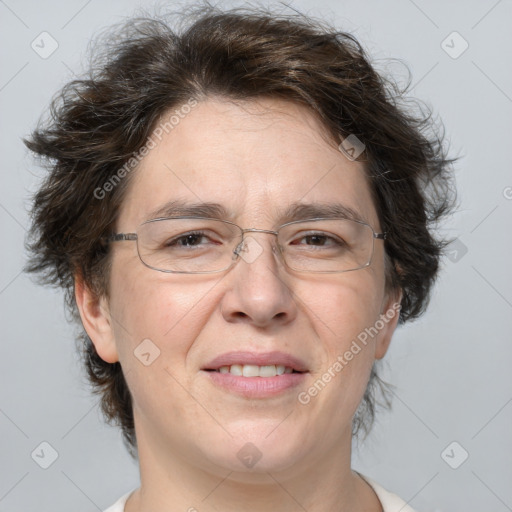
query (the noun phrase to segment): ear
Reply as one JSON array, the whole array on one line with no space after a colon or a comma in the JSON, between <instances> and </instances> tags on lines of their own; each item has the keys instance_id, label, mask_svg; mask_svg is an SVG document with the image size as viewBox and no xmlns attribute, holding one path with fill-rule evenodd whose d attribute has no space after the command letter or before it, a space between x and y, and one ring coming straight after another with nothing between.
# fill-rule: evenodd
<instances>
[{"instance_id":1,"label":"ear","mask_svg":"<svg viewBox=\"0 0 512 512\"><path fill-rule=\"evenodd\" d=\"M375 350L375 359L382 359L385 355L388 349L399 319L400 307L402 296L402 291L400 288L391 291L385 295L381 308L381 312L380 319L384 325L378 334Z\"/></svg>"},{"instance_id":2,"label":"ear","mask_svg":"<svg viewBox=\"0 0 512 512\"><path fill-rule=\"evenodd\" d=\"M106 297L97 297L85 282L81 276L75 276L75 297L83 325L88 335L92 341L99 356L105 361L109 363L113 363L119 361L115 340L109 306Z\"/></svg>"}]
</instances>

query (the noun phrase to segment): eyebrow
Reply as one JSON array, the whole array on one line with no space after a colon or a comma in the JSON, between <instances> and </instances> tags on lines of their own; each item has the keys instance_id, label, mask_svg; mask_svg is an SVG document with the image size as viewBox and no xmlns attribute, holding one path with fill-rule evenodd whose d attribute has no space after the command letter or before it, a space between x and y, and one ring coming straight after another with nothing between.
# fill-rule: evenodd
<instances>
[{"instance_id":1,"label":"eyebrow","mask_svg":"<svg viewBox=\"0 0 512 512\"><path fill-rule=\"evenodd\" d=\"M229 215L225 207L218 203L204 202L198 203L192 203L182 200L171 200L149 214L149 218L152 219L164 217L187 216L213 218L221 219L229 217Z\"/></svg>"},{"instance_id":2,"label":"eyebrow","mask_svg":"<svg viewBox=\"0 0 512 512\"><path fill-rule=\"evenodd\" d=\"M310 202L294 202L283 210L277 210L278 214L279 224L284 224L290 222L315 218L344 218L362 222L368 222L359 212L350 207L338 202L332 203ZM150 219L166 217L187 216L229 220L233 217L221 203L206 202L194 203L183 200L172 200L152 211L149 216Z\"/></svg>"}]
</instances>

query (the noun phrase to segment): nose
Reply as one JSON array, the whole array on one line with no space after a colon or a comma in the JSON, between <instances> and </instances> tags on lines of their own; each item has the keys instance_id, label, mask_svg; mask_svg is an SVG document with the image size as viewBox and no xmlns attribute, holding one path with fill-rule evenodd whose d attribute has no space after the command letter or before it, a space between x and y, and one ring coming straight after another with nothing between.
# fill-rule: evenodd
<instances>
[{"instance_id":1,"label":"nose","mask_svg":"<svg viewBox=\"0 0 512 512\"><path fill-rule=\"evenodd\" d=\"M244 239L244 245L238 256L239 260L230 271L229 279L231 285L222 300L222 314L227 322L245 322L260 328L269 327L273 325L283 325L292 321L297 316L297 307L292 290L290 275L285 272L272 232L264 231L263 233L246 235Z\"/></svg>"}]
</instances>

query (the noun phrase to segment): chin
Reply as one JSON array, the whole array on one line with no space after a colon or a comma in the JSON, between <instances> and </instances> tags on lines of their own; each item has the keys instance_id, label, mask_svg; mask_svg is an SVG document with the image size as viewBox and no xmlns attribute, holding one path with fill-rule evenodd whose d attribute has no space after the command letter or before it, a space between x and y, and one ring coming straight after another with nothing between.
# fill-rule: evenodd
<instances>
[{"instance_id":1,"label":"chin","mask_svg":"<svg viewBox=\"0 0 512 512\"><path fill-rule=\"evenodd\" d=\"M292 432L284 428L279 432L278 422L272 421L270 429L268 420L262 425L246 425L242 430L240 423L236 432L231 428L225 428L231 433L232 437L224 436L218 440L211 439L205 447L203 452L211 463L238 474L237 480L241 481L254 482L254 476L259 474L266 475L265 483L268 479L268 473L284 471L296 465L305 454L307 447L307 440L297 435L301 430L295 425Z\"/></svg>"}]
</instances>

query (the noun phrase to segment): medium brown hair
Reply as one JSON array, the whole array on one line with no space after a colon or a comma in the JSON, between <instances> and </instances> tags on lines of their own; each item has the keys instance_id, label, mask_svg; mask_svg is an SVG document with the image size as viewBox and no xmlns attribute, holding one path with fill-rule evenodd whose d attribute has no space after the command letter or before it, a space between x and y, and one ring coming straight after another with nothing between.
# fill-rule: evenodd
<instances>
[{"instance_id":1,"label":"medium brown hair","mask_svg":"<svg viewBox=\"0 0 512 512\"><path fill-rule=\"evenodd\" d=\"M43 282L60 286L66 291L66 302L75 319L79 320L74 295L74 278L79 275L96 294L108 296L109 252L102 239L114 231L117 216L131 175L127 174L100 199L97 193L146 143L162 114L187 103L192 98L200 100L215 94L233 100L248 100L264 97L282 98L306 106L317 116L334 142L353 134L366 145L362 156L382 228L388 235L385 241L387 289L403 291L399 321L404 323L424 313L432 286L438 273L444 241L434 235L435 224L453 207L454 199L449 160L442 142L442 130L434 124L428 108L405 100L404 91L375 70L362 47L352 35L337 31L324 23L299 15L277 15L257 8L221 11L207 4L178 17L187 24L179 31L173 30L167 17L134 18L115 29L96 47L88 76L68 83L52 103L50 117L35 130L25 144L48 164L49 173L34 199L32 213L33 222L27 243L31 256L26 270L39 274ZM99 394L106 418L119 424L132 455L136 446L131 396L119 363L109 364L100 358L87 334L82 330L78 341L93 389ZM368 432L374 416L376 385L380 382L374 370L354 423L354 433L362 427Z\"/></svg>"}]
</instances>

